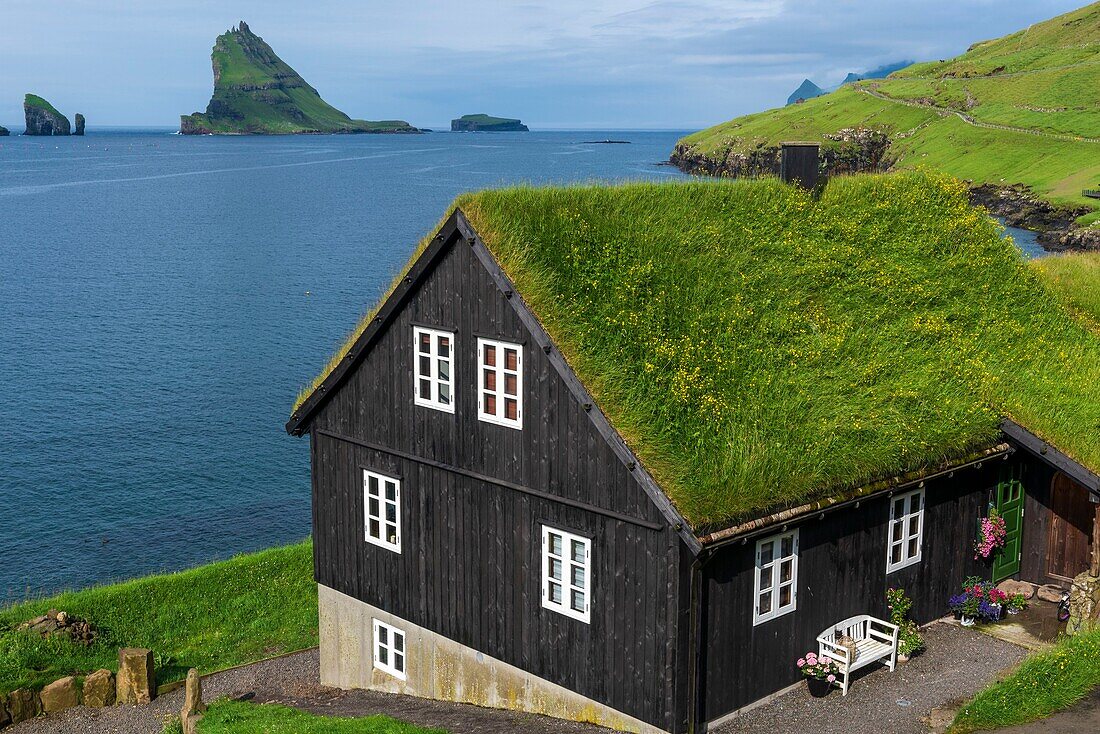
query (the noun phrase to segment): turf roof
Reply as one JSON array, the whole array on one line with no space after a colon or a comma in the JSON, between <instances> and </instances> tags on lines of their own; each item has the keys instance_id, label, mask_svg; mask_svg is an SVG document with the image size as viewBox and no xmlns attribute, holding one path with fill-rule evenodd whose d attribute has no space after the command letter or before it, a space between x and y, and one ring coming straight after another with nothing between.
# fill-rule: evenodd
<instances>
[{"instance_id":1,"label":"turf roof","mask_svg":"<svg viewBox=\"0 0 1100 734\"><path fill-rule=\"evenodd\" d=\"M817 202L802 191L773 181L634 184L612 187L516 188L466 195L456 201L619 432L697 531L719 527L875 480L958 458L997 441L1000 418L1011 417L1093 469L1100 468L1100 339L1073 318L981 211L969 207L964 184L926 173L834 179Z\"/></svg>"}]
</instances>

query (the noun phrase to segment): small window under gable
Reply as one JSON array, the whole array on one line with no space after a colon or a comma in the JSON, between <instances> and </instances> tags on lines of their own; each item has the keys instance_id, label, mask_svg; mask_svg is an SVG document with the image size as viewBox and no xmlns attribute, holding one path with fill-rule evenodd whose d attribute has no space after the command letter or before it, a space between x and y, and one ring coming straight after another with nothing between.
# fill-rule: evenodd
<instances>
[{"instance_id":1,"label":"small window under gable","mask_svg":"<svg viewBox=\"0 0 1100 734\"><path fill-rule=\"evenodd\" d=\"M414 368L415 378L414 388L415 404L454 414L454 333L421 327L414 327Z\"/></svg>"},{"instance_id":2,"label":"small window under gable","mask_svg":"<svg viewBox=\"0 0 1100 734\"><path fill-rule=\"evenodd\" d=\"M401 549L400 510L400 480L368 470L364 470L365 532L365 540L369 543L400 553Z\"/></svg>"},{"instance_id":3,"label":"small window under gable","mask_svg":"<svg viewBox=\"0 0 1100 734\"><path fill-rule=\"evenodd\" d=\"M797 595L798 529L768 537L758 541L756 545L755 567L754 626L796 610Z\"/></svg>"},{"instance_id":4,"label":"small window under gable","mask_svg":"<svg viewBox=\"0 0 1100 734\"><path fill-rule=\"evenodd\" d=\"M406 660L407 656L404 631L376 619L373 621L374 653L374 667L387 673L401 680L407 680L406 667Z\"/></svg>"},{"instance_id":5,"label":"small window under gable","mask_svg":"<svg viewBox=\"0 0 1100 734\"><path fill-rule=\"evenodd\" d=\"M478 397L478 416L480 420L521 429L523 413L522 398L523 373L522 360L522 345L479 338L478 343L479 384Z\"/></svg>"},{"instance_id":6,"label":"small window under gable","mask_svg":"<svg viewBox=\"0 0 1100 734\"><path fill-rule=\"evenodd\" d=\"M922 546L924 506L924 489L890 497L889 537L887 563L887 574L920 562Z\"/></svg>"},{"instance_id":7,"label":"small window under gable","mask_svg":"<svg viewBox=\"0 0 1100 734\"><path fill-rule=\"evenodd\" d=\"M549 527L542 526L542 606L585 623L590 623L591 595L591 540L583 537Z\"/></svg>"}]
</instances>

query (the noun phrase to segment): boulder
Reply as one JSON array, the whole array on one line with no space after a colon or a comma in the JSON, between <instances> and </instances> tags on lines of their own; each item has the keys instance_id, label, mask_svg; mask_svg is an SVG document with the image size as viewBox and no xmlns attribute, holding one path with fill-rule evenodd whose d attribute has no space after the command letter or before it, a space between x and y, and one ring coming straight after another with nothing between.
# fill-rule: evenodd
<instances>
[{"instance_id":1,"label":"boulder","mask_svg":"<svg viewBox=\"0 0 1100 734\"><path fill-rule=\"evenodd\" d=\"M45 686L40 693L40 698L43 711L48 714L54 714L81 705L80 688L75 677L67 676Z\"/></svg>"},{"instance_id":2,"label":"boulder","mask_svg":"<svg viewBox=\"0 0 1100 734\"><path fill-rule=\"evenodd\" d=\"M84 136L85 126L85 117L80 113L76 113L75 118L75 129L72 135L80 136Z\"/></svg>"},{"instance_id":3,"label":"boulder","mask_svg":"<svg viewBox=\"0 0 1100 734\"><path fill-rule=\"evenodd\" d=\"M8 697L8 709L12 724L17 724L35 717L42 713L41 703L37 692L22 687L11 692Z\"/></svg>"},{"instance_id":4,"label":"boulder","mask_svg":"<svg viewBox=\"0 0 1100 734\"><path fill-rule=\"evenodd\" d=\"M1063 591L1061 587L1053 584L1046 584L1038 587L1036 594L1040 600L1055 603L1060 603Z\"/></svg>"},{"instance_id":5,"label":"boulder","mask_svg":"<svg viewBox=\"0 0 1100 734\"><path fill-rule=\"evenodd\" d=\"M119 652L119 665L117 677L117 687L116 704L148 704L156 695L154 680L154 663L152 650L143 648L122 648Z\"/></svg>"},{"instance_id":6,"label":"boulder","mask_svg":"<svg viewBox=\"0 0 1100 734\"><path fill-rule=\"evenodd\" d=\"M11 718L7 706L7 697L0 693L0 730L11 724Z\"/></svg>"},{"instance_id":7,"label":"boulder","mask_svg":"<svg viewBox=\"0 0 1100 734\"><path fill-rule=\"evenodd\" d=\"M1030 599L1034 597L1036 592L1036 586L1027 582L1008 579L997 585L998 589L1010 596L1017 594L1022 594L1026 599Z\"/></svg>"},{"instance_id":8,"label":"boulder","mask_svg":"<svg viewBox=\"0 0 1100 734\"><path fill-rule=\"evenodd\" d=\"M1073 579L1070 594L1069 607L1070 615L1066 630L1067 634L1072 635L1089 630L1096 625L1096 621L1100 614L1100 577L1093 576L1088 572L1083 572Z\"/></svg>"},{"instance_id":9,"label":"boulder","mask_svg":"<svg viewBox=\"0 0 1100 734\"><path fill-rule=\"evenodd\" d=\"M183 734L196 734L197 724L206 708L202 700L201 679L196 668L192 668L187 673L184 701L181 711L181 721Z\"/></svg>"},{"instance_id":10,"label":"boulder","mask_svg":"<svg viewBox=\"0 0 1100 734\"><path fill-rule=\"evenodd\" d=\"M113 705L116 698L115 677L112 671L105 669L100 669L89 675L84 679L83 694L84 705L94 708L101 708Z\"/></svg>"}]
</instances>

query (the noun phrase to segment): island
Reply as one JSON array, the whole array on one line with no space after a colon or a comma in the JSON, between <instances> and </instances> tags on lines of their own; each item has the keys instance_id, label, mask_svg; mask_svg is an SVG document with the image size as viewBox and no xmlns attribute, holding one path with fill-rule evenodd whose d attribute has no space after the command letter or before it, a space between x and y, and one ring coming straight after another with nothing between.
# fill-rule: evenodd
<instances>
[{"instance_id":1,"label":"island","mask_svg":"<svg viewBox=\"0 0 1100 734\"><path fill-rule=\"evenodd\" d=\"M0 126L0 137L7 136L10 134L8 129L2 126Z\"/></svg>"},{"instance_id":2,"label":"island","mask_svg":"<svg viewBox=\"0 0 1100 734\"><path fill-rule=\"evenodd\" d=\"M262 135L328 133L420 133L418 129L401 120L371 121L353 119L330 105L293 69L278 57L270 46L241 20L238 26L217 37L211 56L214 79L214 91L205 112L181 116L180 134L245 134Z\"/></svg>"},{"instance_id":3,"label":"island","mask_svg":"<svg viewBox=\"0 0 1100 734\"><path fill-rule=\"evenodd\" d=\"M68 119L42 97L29 93L25 95L24 104L26 127L24 135L33 136L67 136L71 134L71 127Z\"/></svg>"},{"instance_id":4,"label":"island","mask_svg":"<svg viewBox=\"0 0 1100 734\"><path fill-rule=\"evenodd\" d=\"M528 132L529 128L518 119L493 117L485 114L468 114L451 121L451 132Z\"/></svg>"}]
</instances>

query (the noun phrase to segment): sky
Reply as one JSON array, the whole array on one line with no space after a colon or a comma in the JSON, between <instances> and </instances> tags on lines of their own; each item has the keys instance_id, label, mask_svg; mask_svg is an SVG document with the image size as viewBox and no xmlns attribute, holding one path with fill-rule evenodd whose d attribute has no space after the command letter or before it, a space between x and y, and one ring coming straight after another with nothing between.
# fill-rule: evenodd
<instances>
[{"instance_id":1,"label":"sky","mask_svg":"<svg viewBox=\"0 0 1100 734\"><path fill-rule=\"evenodd\" d=\"M82 111L90 126L178 126L180 114L204 110L213 84L209 56L215 37L242 19L331 103L356 119L403 119L422 127L443 127L452 117L479 112L521 118L534 128L695 129L778 105L807 77L823 87L836 84L850 71L858 72L901 60L927 60L956 56L976 41L1000 36L1084 5L1084 0L555 0L454 0L383 2L365 0L0 0L0 125L21 130L23 93L37 92L70 117Z\"/></svg>"}]
</instances>

